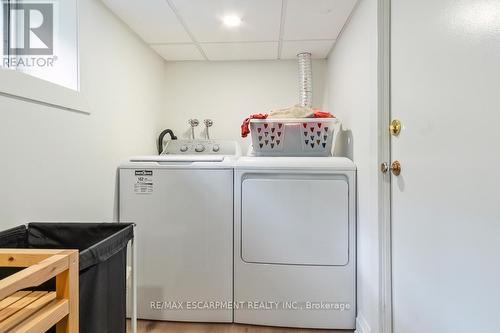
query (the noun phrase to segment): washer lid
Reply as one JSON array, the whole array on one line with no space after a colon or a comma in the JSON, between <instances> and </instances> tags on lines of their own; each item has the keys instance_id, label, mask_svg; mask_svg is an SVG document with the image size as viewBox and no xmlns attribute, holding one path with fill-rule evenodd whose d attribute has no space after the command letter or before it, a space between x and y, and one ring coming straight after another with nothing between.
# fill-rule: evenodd
<instances>
[{"instance_id":1,"label":"washer lid","mask_svg":"<svg viewBox=\"0 0 500 333\"><path fill-rule=\"evenodd\" d=\"M130 162L221 162L225 160L225 156L219 155L157 155L157 156L154 155L150 156L136 156L129 159Z\"/></svg>"},{"instance_id":2,"label":"washer lid","mask_svg":"<svg viewBox=\"0 0 500 333\"><path fill-rule=\"evenodd\" d=\"M236 163L235 168L247 170L256 169L324 169L340 171L351 171L356 170L356 167L352 161L343 157L241 157Z\"/></svg>"}]
</instances>

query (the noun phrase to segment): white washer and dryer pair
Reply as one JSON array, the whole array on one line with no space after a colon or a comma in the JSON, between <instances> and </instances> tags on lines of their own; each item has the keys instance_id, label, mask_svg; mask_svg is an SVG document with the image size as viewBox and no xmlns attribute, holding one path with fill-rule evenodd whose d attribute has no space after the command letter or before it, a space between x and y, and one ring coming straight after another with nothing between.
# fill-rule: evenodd
<instances>
[{"instance_id":1,"label":"white washer and dryer pair","mask_svg":"<svg viewBox=\"0 0 500 333\"><path fill-rule=\"evenodd\" d=\"M162 155L132 158L120 166L120 222L136 222L138 243L138 315L139 319L203 322L231 322L275 326L340 329L355 329L356 306L356 168L348 159L332 157L240 157L237 143L226 141L178 141L170 141Z\"/></svg>"}]
</instances>

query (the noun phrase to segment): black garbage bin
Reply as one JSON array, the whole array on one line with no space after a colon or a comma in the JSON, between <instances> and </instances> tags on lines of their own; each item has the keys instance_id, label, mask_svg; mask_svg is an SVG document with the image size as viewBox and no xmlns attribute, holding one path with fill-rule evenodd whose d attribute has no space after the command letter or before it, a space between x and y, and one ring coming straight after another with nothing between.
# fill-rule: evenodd
<instances>
[{"instance_id":1,"label":"black garbage bin","mask_svg":"<svg viewBox=\"0 0 500 333\"><path fill-rule=\"evenodd\" d=\"M126 333L126 270L127 244L134 236L133 224L117 223L30 223L25 225L0 232L0 248L70 249L79 249L79 289L80 333ZM6 268L0 268L0 278L13 273L12 269ZM47 287L54 288L54 281L51 281L52 285Z\"/></svg>"}]
</instances>

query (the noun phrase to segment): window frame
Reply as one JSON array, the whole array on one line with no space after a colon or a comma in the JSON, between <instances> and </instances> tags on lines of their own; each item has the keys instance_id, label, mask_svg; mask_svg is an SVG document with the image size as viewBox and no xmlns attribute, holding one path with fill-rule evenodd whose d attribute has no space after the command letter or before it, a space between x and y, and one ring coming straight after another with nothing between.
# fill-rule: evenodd
<instances>
[{"instance_id":1,"label":"window frame","mask_svg":"<svg viewBox=\"0 0 500 333\"><path fill-rule=\"evenodd\" d=\"M80 13L78 0L74 0L76 5L76 24L77 46L77 69L78 90L74 90L40 78L10 68L0 67L0 96L60 109L86 114L90 114L88 103L82 88L80 70L80 38L79 29ZM7 16L9 20L7 45L8 49L5 56L12 56L10 53L11 40L10 35L10 15ZM8 7L10 11L11 0L7 0Z\"/></svg>"}]
</instances>

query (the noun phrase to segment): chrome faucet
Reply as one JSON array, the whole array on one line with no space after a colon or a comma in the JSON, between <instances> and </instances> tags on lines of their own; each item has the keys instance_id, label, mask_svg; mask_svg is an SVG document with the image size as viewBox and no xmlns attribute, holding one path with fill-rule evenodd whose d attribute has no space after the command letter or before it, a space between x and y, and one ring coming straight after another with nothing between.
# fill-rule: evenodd
<instances>
[{"instance_id":1,"label":"chrome faucet","mask_svg":"<svg viewBox=\"0 0 500 333\"><path fill-rule=\"evenodd\" d=\"M209 140L210 140L209 129L209 128L213 126L213 121L210 119L206 119L205 118L204 123L206 127L206 139Z\"/></svg>"},{"instance_id":2,"label":"chrome faucet","mask_svg":"<svg viewBox=\"0 0 500 333\"><path fill-rule=\"evenodd\" d=\"M190 124L191 128L191 132L192 140L196 139L195 138L195 132L194 128L198 126L199 124L199 120L197 119L189 119L188 123Z\"/></svg>"}]
</instances>

